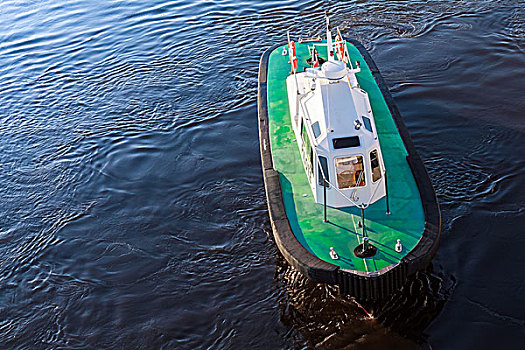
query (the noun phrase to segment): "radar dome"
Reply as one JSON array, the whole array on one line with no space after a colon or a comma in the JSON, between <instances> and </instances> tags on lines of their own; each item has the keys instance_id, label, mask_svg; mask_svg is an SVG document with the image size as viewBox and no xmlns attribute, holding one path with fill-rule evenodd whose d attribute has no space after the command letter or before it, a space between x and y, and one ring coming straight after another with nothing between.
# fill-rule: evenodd
<instances>
[{"instance_id":1,"label":"radar dome","mask_svg":"<svg viewBox=\"0 0 525 350\"><path fill-rule=\"evenodd\" d=\"M328 61L324 63L323 64L321 69L324 74L325 77L331 80L337 80L343 78L346 74L346 64L341 61L337 61L333 60L335 61Z\"/></svg>"}]
</instances>

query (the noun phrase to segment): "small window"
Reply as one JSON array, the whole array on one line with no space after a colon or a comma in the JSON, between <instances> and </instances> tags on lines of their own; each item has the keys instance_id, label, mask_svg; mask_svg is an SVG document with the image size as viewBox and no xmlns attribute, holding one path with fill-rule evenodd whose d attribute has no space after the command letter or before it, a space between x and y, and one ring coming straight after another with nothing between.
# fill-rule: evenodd
<instances>
[{"instance_id":1,"label":"small window","mask_svg":"<svg viewBox=\"0 0 525 350\"><path fill-rule=\"evenodd\" d=\"M372 132L371 120L367 117L366 116L362 116L362 117L364 124L365 128L370 132Z\"/></svg>"},{"instance_id":2,"label":"small window","mask_svg":"<svg viewBox=\"0 0 525 350\"><path fill-rule=\"evenodd\" d=\"M381 170L379 161L378 157L378 153L376 149L370 152L371 169L372 173L372 181L374 182L378 181L381 177Z\"/></svg>"},{"instance_id":3,"label":"small window","mask_svg":"<svg viewBox=\"0 0 525 350\"><path fill-rule=\"evenodd\" d=\"M327 158L323 156L319 156L319 160L318 179L318 184L322 186L329 187L328 183L324 181L323 174L326 179L326 181L330 181L329 177L328 164Z\"/></svg>"},{"instance_id":4,"label":"small window","mask_svg":"<svg viewBox=\"0 0 525 350\"><path fill-rule=\"evenodd\" d=\"M313 165L313 151L308 134L306 130L306 127L303 122L301 133L303 142L302 149L306 169L309 179L313 177L314 168Z\"/></svg>"},{"instance_id":5,"label":"small window","mask_svg":"<svg viewBox=\"0 0 525 350\"><path fill-rule=\"evenodd\" d=\"M312 128L314 136L316 139L320 136L321 132L319 124L319 122L315 122L312 126Z\"/></svg>"},{"instance_id":6,"label":"small window","mask_svg":"<svg viewBox=\"0 0 525 350\"><path fill-rule=\"evenodd\" d=\"M342 189L365 186L365 177L363 163L363 156L352 156L350 157L343 157L335 159L336 174L338 186L341 190Z\"/></svg>"},{"instance_id":7,"label":"small window","mask_svg":"<svg viewBox=\"0 0 525 350\"><path fill-rule=\"evenodd\" d=\"M332 140L334 149L339 149L353 147L359 147L360 145L360 141L358 136L351 136L353 137L337 138L336 138Z\"/></svg>"},{"instance_id":8,"label":"small window","mask_svg":"<svg viewBox=\"0 0 525 350\"><path fill-rule=\"evenodd\" d=\"M313 153L313 149L310 145L310 150L309 159L311 172L311 176L313 176L314 167L313 163L314 161ZM312 180L315 181L315 179Z\"/></svg>"}]
</instances>

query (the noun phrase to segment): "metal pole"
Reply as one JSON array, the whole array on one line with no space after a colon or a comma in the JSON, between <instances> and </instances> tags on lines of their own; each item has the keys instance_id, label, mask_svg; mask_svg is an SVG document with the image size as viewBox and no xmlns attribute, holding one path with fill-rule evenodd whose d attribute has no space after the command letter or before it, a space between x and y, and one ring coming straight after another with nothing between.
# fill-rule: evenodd
<instances>
[{"instance_id":1,"label":"metal pole","mask_svg":"<svg viewBox=\"0 0 525 350\"><path fill-rule=\"evenodd\" d=\"M385 183L386 199L386 214L389 215L391 214L389 207L389 200L388 191L387 176L387 172L385 171L384 175L385 179Z\"/></svg>"},{"instance_id":2,"label":"metal pole","mask_svg":"<svg viewBox=\"0 0 525 350\"><path fill-rule=\"evenodd\" d=\"M363 247L363 251L367 250L366 249L366 245L365 234L366 236L365 229L365 224L364 207L361 207L362 223L362 229Z\"/></svg>"},{"instance_id":3,"label":"metal pole","mask_svg":"<svg viewBox=\"0 0 525 350\"><path fill-rule=\"evenodd\" d=\"M290 38L288 30L287 32L288 50L289 58L291 65L292 70L292 74L294 75L296 86L297 95L300 95L298 82L295 68L294 67L292 54L290 51L290 42L291 44ZM298 116L298 106L296 109L296 113ZM298 105L299 105L298 101L297 104Z\"/></svg>"},{"instance_id":4,"label":"metal pole","mask_svg":"<svg viewBox=\"0 0 525 350\"><path fill-rule=\"evenodd\" d=\"M327 222L327 209L326 194L326 190L327 184L323 173L323 183L324 201L324 222Z\"/></svg>"},{"instance_id":5,"label":"metal pole","mask_svg":"<svg viewBox=\"0 0 525 350\"><path fill-rule=\"evenodd\" d=\"M327 47L328 61L332 61L334 60L333 53L332 41L331 32L329 28L329 19L328 12L326 12L326 20L327 40Z\"/></svg>"}]
</instances>

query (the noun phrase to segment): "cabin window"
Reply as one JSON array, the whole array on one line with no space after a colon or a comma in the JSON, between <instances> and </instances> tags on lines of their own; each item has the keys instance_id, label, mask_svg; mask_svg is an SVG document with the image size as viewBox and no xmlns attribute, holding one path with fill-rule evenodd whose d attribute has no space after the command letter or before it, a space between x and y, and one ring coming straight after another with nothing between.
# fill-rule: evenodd
<instances>
[{"instance_id":1,"label":"cabin window","mask_svg":"<svg viewBox=\"0 0 525 350\"><path fill-rule=\"evenodd\" d=\"M358 136L350 136L352 137L336 138L332 139L334 149L339 149L353 147L359 147L360 145L360 141Z\"/></svg>"},{"instance_id":2,"label":"cabin window","mask_svg":"<svg viewBox=\"0 0 525 350\"><path fill-rule=\"evenodd\" d=\"M378 181L381 177L381 170L377 150L374 150L370 152L371 169L372 173L372 181L374 182Z\"/></svg>"},{"instance_id":3,"label":"cabin window","mask_svg":"<svg viewBox=\"0 0 525 350\"><path fill-rule=\"evenodd\" d=\"M313 133L315 138L317 139L321 134L320 125L319 127L319 122L315 122L312 126Z\"/></svg>"},{"instance_id":4,"label":"cabin window","mask_svg":"<svg viewBox=\"0 0 525 350\"><path fill-rule=\"evenodd\" d=\"M323 186L329 187L328 183L330 179L329 178L328 163L327 158L323 156L319 156L319 160L318 179L318 184L321 186L325 185ZM325 182L323 178L323 174L324 176L328 182Z\"/></svg>"},{"instance_id":5,"label":"cabin window","mask_svg":"<svg viewBox=\"0 0 525 350\"><path fill-rule=\"evenodd\" d=\"M304 123L303 124L301 132L303 143L303 155L306 169L308 177L312 177L313 175L313 150Z\"/></svg>"},{"instance_id":6,"label":"cabin window","mask_svg":"<svg viewBox=\"0 0 525 350\"><path fill-rule=\"evenodd\" d=\"M335 159L336 174L338 186L341 190L342 189L365 186L365 177L363 163L363 156L352 156L350 157L341 157Z\"/></svg>"},{"instance_id":7,"label":"cabin window","mask_svg":"<svg viewBox=\"0 0 525 350\"><path fill-rule=\"evenodd\" d=\"M313 156L313 149L310 145L309 162L310 168L310 172L311 174L309 175L313 176L314 165L313 164L314 157Z\"/></svg>"},{"instance_id":8,"label":"cabin window","mask_svg":"<svg viewBox=\"0 0 525 350\"><path fill-rule=\"evenodd\" d=\"M371 120L367 117L366 116L362 116L363 122L366 129L367 130L370 132L372 132Z\"/></svg>"}]
</instances>

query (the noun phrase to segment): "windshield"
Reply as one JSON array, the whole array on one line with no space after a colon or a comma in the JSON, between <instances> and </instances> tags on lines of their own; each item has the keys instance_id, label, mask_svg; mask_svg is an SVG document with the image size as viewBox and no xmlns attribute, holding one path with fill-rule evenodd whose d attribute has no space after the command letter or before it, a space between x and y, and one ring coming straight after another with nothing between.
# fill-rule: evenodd
<instances>
[{"instance_id":1,"label":"windshield","mask_svg":"<svg viewBox=\"0 0 525 350\"><path fill-rule=\"evenodd\" d=\"M365 186L365 178L363 170L363 156L351 156L349 157L344 157L336 158L335 161L336 174L338 186L341 189L351 188L354 187Z\"/></svg>"}]
</instances>

